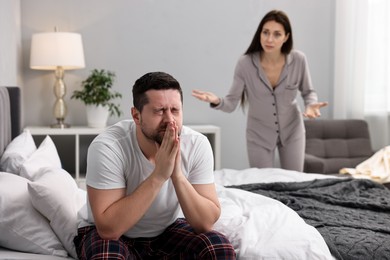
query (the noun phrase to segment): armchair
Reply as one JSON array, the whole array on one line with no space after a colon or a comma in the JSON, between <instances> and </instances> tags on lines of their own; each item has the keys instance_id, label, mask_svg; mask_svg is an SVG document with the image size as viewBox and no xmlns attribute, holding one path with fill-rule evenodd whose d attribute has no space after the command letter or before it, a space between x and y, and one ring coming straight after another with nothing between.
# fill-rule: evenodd
<instances>
[{"instance_id":1,"label":"armchair","mask_svg":"<svg viewBox=\"0 0 390 260\"><path fill-rule=\"evenodd\" d=\"M353 168L360 163L373 155L374 151L372 150L369 131L367 122L363 120L353 119L318 119L314 120L304 120L306 131L306 144L304 164L304 172L312 173L333 174L338 174L341 168Z\"/></svg>"}]
</instances>

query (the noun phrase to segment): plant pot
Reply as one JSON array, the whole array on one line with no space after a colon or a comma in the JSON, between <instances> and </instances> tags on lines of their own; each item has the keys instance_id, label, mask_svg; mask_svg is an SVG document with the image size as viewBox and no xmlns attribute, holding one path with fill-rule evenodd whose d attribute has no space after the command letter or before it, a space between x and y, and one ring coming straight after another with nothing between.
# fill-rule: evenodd
<instances>
[{"instance_id":1,"label":"plant pot","mask_svg":"<svg viewBox=\"0 0 390 260\"><path fill-rule=\"evenodd\" d=\"M94 128L102 128L106 127L108 118L109 116L109 112L108 107L104 107L100 105L96 106L97 105L88 105L86 106L87 118L88 126Z\"/></svg>"}]
</instances>

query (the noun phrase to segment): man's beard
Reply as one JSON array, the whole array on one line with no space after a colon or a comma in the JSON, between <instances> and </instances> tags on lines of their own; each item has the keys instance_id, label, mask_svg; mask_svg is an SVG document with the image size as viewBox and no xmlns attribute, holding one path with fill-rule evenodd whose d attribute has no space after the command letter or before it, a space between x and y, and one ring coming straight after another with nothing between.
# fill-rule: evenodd
<instances>
[{"instance_id":1,"label":"man's beard","mask_svg":"<svg viewBox=\"0 0 390 260\"><path fill-rule=\"evenodd\" d=\"M157 130L147 129L149 128L145 127L141 122L141 130L145 137L148 139L161 145L162 142L165 134L166 129L168 124L161 125ZM181 132L179 128L179 132L178 134L180 137Z\"/></svg>"}]
</instances>

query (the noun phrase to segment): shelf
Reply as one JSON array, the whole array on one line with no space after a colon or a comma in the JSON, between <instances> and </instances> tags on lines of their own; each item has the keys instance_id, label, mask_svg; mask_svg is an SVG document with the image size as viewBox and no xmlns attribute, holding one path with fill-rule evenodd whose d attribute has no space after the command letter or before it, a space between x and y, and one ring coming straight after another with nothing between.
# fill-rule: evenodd
<instances>
[{"instance_id":1,"label":"shelf","mask_svg":"<svg viewBox=\"0 0 390 260\"><path fill-rule=\"evenodd\" d=\"M106 129L104 128L95 128L79 126L73 126L69 128L59 128L43 127L33 126L29 126L24 129L26 129L30 130L31 134L34 135L97 135L101 133Z\"/></svg>"},{"instance_id":2,"label":"shelf","mask_svg":"<svg viewBox=\"0 0 390 260\"><path fill-rule=\"evenodd\" d=\"M54 128L46 127L31 126L24 128L29 130L37 143L43 140L46 135L50 136L55 144L65 171L66 170L77 180L83 177L81 174L85 175L85 172L81 173L80 166L81 161L86 166L86 159L87 149L90 143L97 135L103 132L106 128L93 128L81 126L76 126L68 128ZM74 154L74 158L73 167L66 164L67 160L69 163L67 164L72 164L71 156L69 156L70 151L69 147L73 147ZM83 143L86 147L82 153L80 151ZM85 139L85 143L79 141L83 138Z\"/></svg>"}]
</instances>

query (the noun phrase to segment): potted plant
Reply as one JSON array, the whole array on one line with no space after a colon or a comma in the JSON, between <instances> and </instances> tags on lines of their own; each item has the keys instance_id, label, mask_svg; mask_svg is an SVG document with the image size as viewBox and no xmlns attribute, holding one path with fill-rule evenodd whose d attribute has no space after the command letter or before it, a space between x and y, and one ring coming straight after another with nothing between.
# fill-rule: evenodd
<instances>
[{"instance_id":1,"label":"potted plant","mask_svg":"<svg viewBox=\"0 0 390 260\"><path fill-rule=\"evenodd\" d=\"M119 98L123 98L121 94L112 90L112 86L115 79L115 73L103 69L99 70L97 69L93 69L90 74L81 84L83 90L75 90L72 95L70 99L77 99L83 101L87 107L87 115L88 125L92 127L105 127L108 117L113 115L120 116L122 113L119 104L114 103L113 99Z\"/></svg>"}]
</instances>

